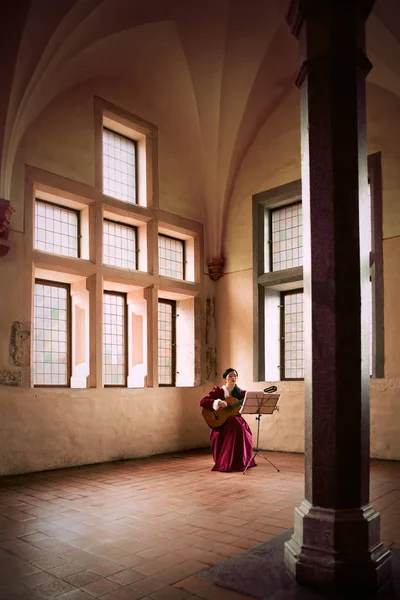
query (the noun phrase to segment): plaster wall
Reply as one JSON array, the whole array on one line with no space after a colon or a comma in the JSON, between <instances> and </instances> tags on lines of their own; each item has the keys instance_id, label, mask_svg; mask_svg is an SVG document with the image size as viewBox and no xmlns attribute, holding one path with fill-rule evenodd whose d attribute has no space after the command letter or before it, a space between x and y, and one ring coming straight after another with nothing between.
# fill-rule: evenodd
<instances>
[{"instance_id":1,"label":"plaster wall","mask_svg":"<svg viewBox=\"0 0 400 600\"><path fill-rule=\"evenodd\" d=\"M274 115L260 131L244 162L236 183L227 215L224 251L226 258L226 275L217 283L218 367L219 374L229 365L239 370L241 388L263 389L266 382L252 382L253 358L252 224L252 195L284 184L300 178L300 128L299 93L294 89L277 108ZM385 379L371 380L371 457L400 460L400 384L400 313L398 309L400 242L400 204L398 200L400 189L400 130L400 100L390 93L370 84L368 88L368 153L382 152L383 198L384 310L385 344ZM277 382L282 393L279 412L261 420L260 446L267 449L304 452L304 386L302 382ZM256 422L252 427L254 435Z\"/></svg>"},{"instance_id":2,"label":"plaster wall","mask_svg":"<svg viewBox=\"0 0 400 600\"><path fill-rule=\"evenodd\" d=\"M236 182L226 215L226 233L224 243L224 248L226 259L226 272L231 272L252 267L251 221L252 207L252 195L301 178L300 147L300 96L298 90L293 89L277 107L271 118L259 132L257 138L247 154ZM383 239L389 239L400 235L400 172L398 168L400 161L400 99L376 85L371 84L367 86L367 113L368 153L381 152L382 158L383 193Z\"/></svg>"},{"instance_id":3,"label":"plaster wall","mask_svg":"<svg viewBox=\"0 0 400 600\"><path fill-rule=\"evenodd\" d=\"M205 218L201 198L201 182L194 144L188 146L190 117L183 114L182 127L178 128L147 99L132 94L127 84L117 78L107 80L93 80L64 93L42 113L28 130L20 146L15 165L11 200L17 211L13 218L9 254L0 260L0 278L2 282L0 333L0 368L14 376L13 386L0 386L0 475L19 473L125 458L130 458L208 445L208 430L200 416L198 401L220 377L214 381L216 336L219 375L227 365L239 369L241 387L249 389L263 389L265 382L252 382L253 331L251 215L251 194L300 178L299 94L295 88L284 98L259 133L248 153L236 180L226 219L225 257L227 274L215 285L208 282L205 292L209 322L203 322L205 368L203 379L208 382L196 388L158 389L124 389L50 390L21 388L30 356L23 355L15 361L10 352L13 322L26 322L31 300L24 293L24 284L32 266L25 264L23 203L25 163L94 186L93 117L93 94L98 95L137 114L159 126L159 202L162 209L202 222ZM397 126L400 105L398 100L374 86L369 86L369 152L382 151L384 199L385 321L385 357L386 379L371 383L371 455L382 458L400 459L400 440L398 425L399 388L400 316L397 309L400 220L398 209L400 144ZM260 447L277 450L303 452L304 423L303 386L302 382L281 382L278 387L282 392L279 412L262 420ZM248 416L254 434L256 423ZM213 301L216 292L215 317Z\"/></svg>"},{"instance_id":4,"label":"plaster wall","mask_svg":"<svg viewBox=\"0 0 400 600\"><path fill-rule=\"evenodd\" d=\"M253 382L252 378L253 366L252 270L246 270L224 276L218 283L218 292L216 304L216 312L218 327L218 372L222 373L226 367L237 368L239 375L239 385L242 389L253 390L261 390L266 387L265 382ZM279 410L272 415L263 416L260 425L260 447L272 450L292 452L304 452L304 388L302 382L279 382L279 390L282 394L279 403ZM254 437L257 431L257 424L254 417L250 415L245 417L251 427Z\"/></svg>"},{"instance_id":5,"label":"plaster wall","mask_svg":"<svg viewBox=\"0 0 400 600\"><path fill-rule=\"evenodd\" d=\"M188 137L193 140L196 133L189 124L190 116L181 111L181 127L177 128L159 107L141 95L138 89L132 95L131 80L110 77L87 81L63 93L50 103L30 126L20 144L14 165L11 194L11 201L16 211L12 220L12 227L20 232L24 230L23 206L25 174L25 164L36 167L91 186L95 186L94 97L97 96L141 118L158 126L158 169L159 205L161 209L204 223L204 211L202 207L200 189L200 176L196 165L198 161L197 146L188 141Z\"/></svg>"},{"instance_id":6,"label":"plaster wall","mask_svg":"<svg viewBox=\"0 0 400 600\"><path fill-rule=\"evenodd\" d=\"M385 373L386 377L400 377L400 320L399 301L400 279L400 236L387 239L383 241L384 255L384 308L385 330ZM398 411L395 420L398 424L400 420ZM400 397L398 407L400 407Z\"/></svg>"},{"instance_id":7,"label":"plaster wall","mask_svg":"<svg viewBox=\"0 0 400 600\"><path fill-rule=\"evenodd\" d=\"M222 373L228 365L239 371L239 384L242 389L261 390L266 386L266 382L253 382L252 378L253 360L253 347L252 343L253 329L252 298L252 270L247 270L227 275L218 282L217 310L218 334L218 372ZM260 447L268 450L292 452L304 452L304 382L282 382L267 382L276 384L281 395L279 402L279 410L272 415L263 415L260 425ZM400 460L399 412L400 400L400 376L371 381L370 398L371 420L371 457L394 460ZM257 431L257 423L253 416L245 416L255 437Z\"/></svg>"},{"instance_id":8,"label":"plaster wall","mask_svg":"<svg viewBox=\"0 0 400 600\"><path fill-rule=\"evenodd\" d=\"M9 241L10 251L0 262L0 278L5 282L0 299L2 318L0 322L0 476L144 456L198 447L208 447L209 431L201 416L199 400L212 386L211 382L195 387L127 389L66 389L54 388L48 389L23 387L29 385L30 347L30 323L24 321L30 300L24 290L24 282L32 267L24 263L24 235L12 231ZM198 343L197 352L206 354L204 345ZM26 331L14 328L15 323L26 326ZM206 347L211 351L211 344L210 340ZM210 296L211 289L205 291Z\"/></svg>"},{"instance_id":9,"label":"plaster wall","mask_svg":"<svg viewBox=\"0 0 400 600\"><path fill-rule=\"evenodd\" d=\"M4 370L9 371L11 379L15 380L15 384L21 385L21 379L20 370L11 355L11 335L13 323L24 321L23 307L21 305L21 300L24 296L24 283L25 279L24 262L24 236L18 232L12 231L7 242L10 249L7 255L2 258L0 262L0 280L2 283L2 288L0 296L0 308L2 316L0 320L0 368L4 374ZM0 373L0 384L7 383Z\"/></svg>"},{"instance_id":10,"label":"plaster wall","mask_svg":"<svg viewBox=\"0 0 400 600\"><path fill-rule=\"evenodd\" d=\"M48 105L28 129L18 149L13 173L11 202L16 210L8 243L10 251L0 262L0 279L2 283L0 334L0 475L20 473L149 455L198 447L208 446L209 430L201 416L199 401L212 385L212 381L199 387L127 389L50 389L22 387L29 385L30 349L31 343L29 330L23 345L24 352L12 353L14 323L26 324L30 331L31 301L24 287L32 276L32 265L26 262L24 206L25 164L92 186L95 182L94 145L94 95L99 96L159 126L158 154L159 208L202 223L204 216L197 190L198 176L191 144L187 144L187 134L192 133L188 113L181 112L181 129L176 129L167 116L139 93L132 94L131 82L116 77L88 81L62 94ZM197 353L207 354L207 372L211 378L215 371L215 345L210 334L205 347L200 339L196 340ZM206 299L200 299L202 315L205 310ZM206 286L205 294L211 296L213 286ZM213 321L208 328L216 327Z\"/></svg>"},{"instance_id":11,"label":"plaster wall","mask_svg":"<svg viewBox=\"0 0 400 600\"><path fill-rule=\"evenodd\" d=\"M0 475L5 475L147 456L162 453L207 446L209 431L201 416L199 409L199 396L204 390L185 388L166 390L147 389L143 390L111 389L66 390L56 389L26 389L11 387L0 387L0 412L2 416L0 423Z\"/></svg>"}]
</instances>

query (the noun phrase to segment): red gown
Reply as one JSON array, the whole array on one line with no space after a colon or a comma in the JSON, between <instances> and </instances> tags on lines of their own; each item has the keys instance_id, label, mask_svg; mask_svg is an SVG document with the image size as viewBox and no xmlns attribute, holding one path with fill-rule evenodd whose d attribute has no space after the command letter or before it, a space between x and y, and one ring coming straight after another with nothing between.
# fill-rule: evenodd
<instances>
[{"instance_id":1,"label":"red gown","mask_svg":"<svg viewBox=\"0 0 400 600\"><path fill-rule=\"evenodd\" d=\"M253 456L253 449L252 434L249 426L245 420L240 415L229 417L223 426L211 430L210 435L210 442L215 464L212 470L224 472L240 471L244 471L250 460L249 468L256 466ZM203 408L212 409L214 400L218 399L222 400L225 398L224 389L217 386L215 386L211 392L201 400L200 405ZM242 399L245 395L245 391L241 390Z\"/></svg>"}]
</instances>

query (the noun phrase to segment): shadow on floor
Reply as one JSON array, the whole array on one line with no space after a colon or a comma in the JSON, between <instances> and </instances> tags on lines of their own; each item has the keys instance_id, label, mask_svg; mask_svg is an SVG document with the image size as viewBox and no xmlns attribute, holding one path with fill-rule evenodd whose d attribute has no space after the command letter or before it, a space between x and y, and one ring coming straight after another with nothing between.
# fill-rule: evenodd
<instances>
[{"instance_id":1,"label":"shadow on floor","mask_svg":"<svg viewBox=\"0 0 400 600\"><path fill-rule=\"evenodd\" d=\"M278 536L258 545L200 573L197 576L219 586L233 590L261 600L352 600L358 598L365 600L400 600L400 550L392 550L392 581L376 594L368 595L365 591L358 595L353 591L347 594L335 592L330 593L317 591L297 584L288 573L284 566L284 543L292 536L293 528Z\"/></svg>"}]
</instances>

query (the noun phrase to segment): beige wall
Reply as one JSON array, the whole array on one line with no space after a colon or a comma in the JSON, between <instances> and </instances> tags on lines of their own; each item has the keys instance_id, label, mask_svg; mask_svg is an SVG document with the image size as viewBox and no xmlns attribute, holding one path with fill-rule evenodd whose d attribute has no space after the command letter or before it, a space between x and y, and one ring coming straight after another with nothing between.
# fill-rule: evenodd
<instances>
[{"instance_id":1,"label":"beige wall","mask_svg":"<svg viewBox=\"0 0 400 600\"><path fill-rule=\"evenodd\" d=\"M385 329L385 374L388 378L400 376L400 312L399 305L400 283L400 271L399 267L400 257L400 236L394 238L386 239L383 244L384 248L384 307ZM395 419L398 423L399 418Z\"/></svg>"},{"instance_id":2,"label":"beige wall","mask_svg":"<svg viewBox=\"0 0 400 600\"><path fill-rule=\"evenodd\" d=\"M400 186L400 174L399 170L400 158L400 99L392 94L374 85L369 85L367 89L368 115L368 147L369 153L382 151L383 191L383 238L391 238L400 235L400 204L399 200Z\"/></svg>"},{"instance_id":3,"label":"beige wall","mask_svg":"<svg viewBox=\"0 0 400 600\"><path fill-rule=\"evenodd\" d=\"M92 186L95 178L94 153L94 96L98 95L159 126L159 206L163 210L201 222L204 216L198 193L196 161L182 129L174 134L174 125L150 103L131 93L131 84L122 79L90 81L61 95L46 108L28 129L19 147L13 173L11 201L16 210L9 240L10 251L0 262L0 278L2 282L0 336L0 475L19 473L156 454L208 445L209 429L201 417L199 402L213 383L194 388L102 389L68 390L18 387L27 383L30 337L23 346L27 354L10 357L12 324L19 321L30 328L31 304L27 284L32 276L32 265L26 262L24 210L25 164ZM196 339L196 346L205 356L205 348L201 339ZM204 325L205 300L201 300L201 320ZM206 284L206 294L211 295L213 286ZM210 348L210 356L215 356L215 349ZM182 124L188 116L182 113ZM213 373L212 364L207 373Z\"/></svg>"},{"instance_id":4,"label":"beige wall","mask_svg":"<svg viewBox=\"0 0 400 600\"><path fill-rule=\"evenodd\" d=\"M62 94L49 104L28 129L19 147L15 162L12 183L12 203L16 210L12 224L13 229L23 230L24 164L30 165L93 186L95 182L94 141L94 97L98 96L157 126L159 131L158 147L159 179L159 203L161 209L204 223L204 212L199 191L201 178L197 167L198 159L197 146L189 141L196 135L186 122L190 118L182 113L182 126L171 123L159 106L149 102L141 96L138 89L132 95L132 81L127 79L109 78L86 82Z\"/></svg>"},{"instance_id":5,"label":"beige wall","mask_svg":"<svg viewBox=\"0 0 400 600\"><path fill-rule=\"evenodd\" d=\"M208 445L208 430L201 418L198 403L213 381L196 388L125 390L52 390L0 387L0 474L18 473L147 455ZM92 185L94 181L93 143L93 95L99 95L156 124L159 128L160 208L201 222L205 219L201 196L201 182L195 145L190 143L189 116L183 115L184 127L179 127L151 103L131 93L131 87L119 79L94 80L65 93L51 104L30 127L19 148L14 171L11 200L17 211L10 240L11 252L0 260L0 279L2 283L0 333L0 368L18 374L22 370L10 362L10 334L13 321L26 321L31 299L24 294L24 283L30 275L30 265L25 265L23 203L25 163ZM299 93L294 87L260 131L244 160L237 179L228 213L225 243L226 275L216 284L207 283L206 296L217 295L215 322L212 316L208 325L209 348L201 348L209 361L203 363L203 379L213 380L213 339L217 336L218 374L228 365L239 369L241 387L262 389L265 384L252 382L253 332L251 216L251 195L300 178ZM400 314L397 307L400 282L397 267L400 250L400 223L398 196L400 189L400 131L400 102L388 93L369 85L369 143L371 152L382 150L384 193L385 325L385 355L386 379L371 383L372 456L400 459L399 410L400 364ZM280 412L263 420L260 439L261 447L302 453L304 415L302 382L281 383ZM203 321L202 332L206 336L206 325ZM255 434L256 425L248 418Z\"/></svg>"},{"instance_id":6,"label":"beige wall","mask_svg":"<svg viewBox=\"0 0 400 600\"><path fill-rule=\"evenodd\" d=\"M242 389L261 390L266 386L265 382L254 383L252 379L253 367L253 348L252 344L253 330L252 297L252 270L244 270L224 276L218 283L217 310L218 336L218 372L222 373L226 367L237 368L239 375L239 385ZM262 418L260 425L260 447L281 451L304 452L304 391L302 382L279 382L279 391L283 393L279 401L279 410L271 416L267 415ZM257 424L253 416L246 417L255 437L257 430Z\"/></svg>"},{"instance_id":7,"label":"beige wall","mask_svg":"<svg viewBox=\"0 0 400 600\"><path fill-rule=\"evenodd\" d=\"M252 303L252 270L246 270L227 275L218 282L217 312L218 332L218 356L219 374L228 366L236 368L239 372L239 385L244 389L261 390L266 386L265 382L252 382L253 350L252 344L253 326ZM279 411L263 417L260 424L260 447L272 450L296 452L304 452L304 382L289 382L276 382L281 396L279 403ZM371 456L376 458L400 460L399 418L400 398L400 369L397 365L397 376L371 381ZM254 417L248 416L246 418L255 436L257 431L257 423ZM400 252L400 243L397 251Z\"/></svg>"},{"instance_id":8,"label":"beige wall","mask_svg":"<svg viewBox=\"0 0 400 600\"><path fill-rule=\"evenodd\" d=\"M140 457L198 447L207 446L209 431L200 414L198 401L203 389L183 388L176 390L160 390L156 389L136 390L95 389L83 390L0 388L0 412L2 416L0 423L0 475L30 472L63 467Z\"/></svg>"},{"instance_id":9,"label":"beige wall","mask_svg":"<svg viewBox=\"0 0 400 600\"><path fill-rule=\"evenodd\" d=\"M225 245L225 254L227 258L227 274L217 284L218 362L220 372L229 365L238 368L240 375L240 383L243 388L263 389L265 382L252 382L253 362L253 309L252 286L252 195L300 178L300 125L298 92L294 90L277 109L274 116L259 133L243 164L228 212ZM399 302L400 278L398 265L400 258L400 100L375 85L368 85L368 153L382 152L383 189L384 257L385 379L371 381L371 456L386 459L400 459L400 320ZM303 384L298 382L277 383L282 394L279 412L263 418L260 436L261 447L277 450L304 451L304 425ZM256 432L254 421L252 429Z\"/></svg>"},{"instance_id":10,"label":"beige wall","mask_svg":"<svg viewBox=\"0 0 400 600\"><path fill-rule=\"evenodd\" d=\"M31 304L23 284L30 275L31 265L25 265L23 247L24 235L13 231L9 240L11 251L0 262L0 278L3 283L1 298L0 345L0 475L13 474L149 455L198 447L208 446L209 430L201 416L199 401L211 386L211 382L193 388L103 389L68 390L19 387L27 384L30 338L15 341L19 353L11 356L12 341L11 336L12 326L15 321L25 323L27 307ZM200 353L205 350L204 346L197 340Z\"/></svg>"}]
</instances>

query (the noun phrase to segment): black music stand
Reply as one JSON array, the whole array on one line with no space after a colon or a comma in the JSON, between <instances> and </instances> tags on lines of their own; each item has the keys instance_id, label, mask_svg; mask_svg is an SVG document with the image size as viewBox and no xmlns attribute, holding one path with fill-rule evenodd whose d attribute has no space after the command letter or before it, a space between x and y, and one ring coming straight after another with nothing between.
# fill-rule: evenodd
<instances>
[{"instance_id":1,"label":"black music stand","mask_svg":"<svg viewBox=\"0 0 400 600\"><path fill-rule=\"evenodd\" d=\"M272 414L280 408L276 407L281 394L274 393L266 394L260 390L255 392L247 392L245 398L241 414L257 414L256 419L258 423L257 430L257 441L252 456L249 460L243 472L245 474L252 460L258 455L268 461L279 473L280 470L259 450L259 441L260 421L263 414Z\"/></svg>"}]
</instances>

